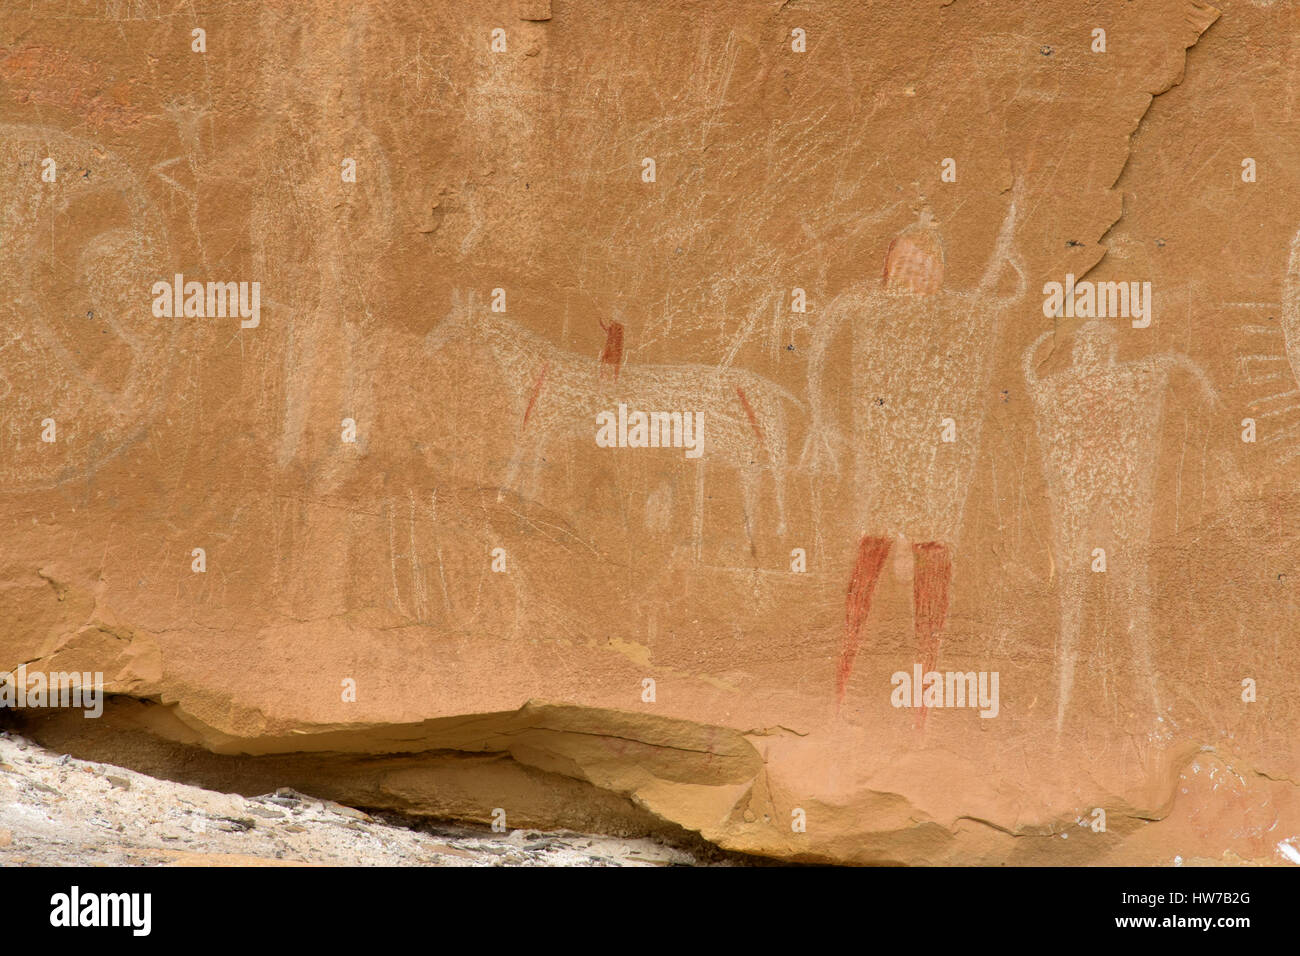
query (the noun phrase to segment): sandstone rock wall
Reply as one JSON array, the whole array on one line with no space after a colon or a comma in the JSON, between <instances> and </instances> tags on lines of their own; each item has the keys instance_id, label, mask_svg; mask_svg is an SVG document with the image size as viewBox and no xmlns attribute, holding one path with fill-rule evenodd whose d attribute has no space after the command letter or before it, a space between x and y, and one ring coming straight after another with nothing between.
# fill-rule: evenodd
<instances>
[{"instance_id":1,"label":"sandstone rock wall","mask_svg":"<svg viewBox=\"0 0 1300 956\"><path fill-rule=\"evenodd\" d=\"M100 718L30 706L19 711L25 731L79 756L124 761L158 775L264 793L259 760L296 768L293 786L357 805L488 821L497 807L529 826L693 830L724 848L790 859L905 863L1297 860L1297 682L1300 377L1300 15L1293 0L1102 2L429 2L167 5L146 0L34 0L0 17L0 670L101 673L110 698ZM663 447L604 447L598 415L614 416L613 445L637 445L636 411L696 416L700 457L668 426ZM927 699L927 673L972 675L973 707L953 680ZM229 283L258 283L258 308L241 315Z\"/></svg>"}]
</instances>

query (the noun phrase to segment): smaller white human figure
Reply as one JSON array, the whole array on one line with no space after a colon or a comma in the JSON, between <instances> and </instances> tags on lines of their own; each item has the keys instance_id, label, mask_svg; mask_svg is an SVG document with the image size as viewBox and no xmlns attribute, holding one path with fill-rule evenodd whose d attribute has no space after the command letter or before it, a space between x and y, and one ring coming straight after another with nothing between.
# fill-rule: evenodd
<instances>
[{"instance_id":1,"label":"smaller white human figure","mask_svg":"<svg viewBox=\"0 0 1300 956\"><path fill-rule=\"evenodd\" d=\"M1024 353L1023 369L1034 406L1053 521L1053 554L1060 581L1060 635L1058 643L1058 734L1063 727L1074 678L1085 598L1099 549L1103 549L1106 573L1117 578L1127 612L1127 628L1136 670L1147 687L1157 716L1160 710L1158 681L1151 648L1149 550L1155 507L1155 486L1165 399L1172 373L1180 369L1190 373L1212 405L1219 400L1205 373L1188 358L1173 352L1120 363L1116 330L1104 321L1092 320L1075 331L1069 369L1041 379L1035 371L1034 355L1053 331L1044 332Z\"/></svg>"}]
</instances>

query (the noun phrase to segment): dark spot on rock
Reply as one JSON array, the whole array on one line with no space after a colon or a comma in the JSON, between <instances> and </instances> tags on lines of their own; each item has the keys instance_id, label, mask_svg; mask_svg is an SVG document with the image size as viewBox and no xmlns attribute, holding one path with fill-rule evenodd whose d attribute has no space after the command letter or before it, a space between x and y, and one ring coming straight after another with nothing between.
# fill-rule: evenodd
<instances>
[{"instance_id":1,"label":"dark spot on rock","mask_svg":"<svg viewBox=\"0 0 1300 956\"><path fill-rule=\"evenodd\" d=\"M1066 241L1067 247L1080 247L1084 244L1076 240L1071 239Z\"/></svg>"},{"instance_id":2,"label":"dark spot on rock","mask_svg":"<svg viewBox=\"0 0 1300 956\"><path fill-rule=\"evenodd\" d=\"M794 344L790 344L785 347L789 351L793 351L795 350L795 346Z\"/></svg>"},{"instance_id":3,"label":"dark spot on rock","mask_svg":"<svg viewBox=\"0 0 1300 956\"><path fill-rule=\"evenodd\" d=\"M254 820L250 818L223 817L213 818L223 824L219 829L228 832L246 832L254 828L256 824Z\"/></svg>"}]
</instances>

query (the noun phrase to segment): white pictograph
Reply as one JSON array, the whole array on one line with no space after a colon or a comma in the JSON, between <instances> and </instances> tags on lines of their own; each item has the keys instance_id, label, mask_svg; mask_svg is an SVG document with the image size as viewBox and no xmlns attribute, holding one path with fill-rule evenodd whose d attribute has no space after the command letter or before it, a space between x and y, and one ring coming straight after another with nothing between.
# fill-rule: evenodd
<instances>
[{"instance_id":1,"label":"white pictograph","mask_svg":"<svg viewBox=\"0 0 1300 956\"><path fill-rule=\"evenodd\" d=\"M843 433L835 421L822 381L842 324L851 326L852 474L855 490L855 532L862 535L848 593L844 643L838 674L837 696L842 700L881 567L893 546L910 541L914 558L914 624L919 652L928 669L933 665L947 614L952 552L959 538L965 504L979 452L982 427L989 401L988 390L1003 315L1025 292L1025 276L1012 242L1022 201L1022 181L1017 179L990 258L977 288L966 292L943 291L944 249L937 230L926 216L891 243L881 283L871 282L842 294L830 303L816 328L809 358L810 428L801 461L814 474L838 471ZM1009 297L995 295L996 284L1007 266L1017 274L1018 286Z\"/></svg>"},{"instance_id":2,"label":"white pictograph","mask_svg":"<svg viewBox=\"0 0 1300 956\"><path fill-rule=\"evenodd\" d=\"M0 125L0 301L0 397L0 434L13 453L0 456L0 491L24 491L50 487L84 476L143 436L165 396L178 326L149 319L149 290L168 262L168 238L163 218L132 167L100 145L47 128ZM56 421L58 439L43 456L33 454L44 418ZM43 183L40 169L46 156L56 161L57 182Z\"/></svg>"},{"instance_id":3,"label":"white pictograph","mask_svg":"<svg viewBox=\"0 0 1300 956\"><path fill-rule=\"evenodd\" d=\"M777 517L775 533L784 533L787 459L787 406L802 411L800 399L776 384L747 370L697 365L618 365L563 350L505 317L475 306L472 299L462 307L458 295L448 316L426 336L426 349L437 352L448 347L490 357L515 419L516 446L501 487L536 495L539 466L549 445L561 436L578 436L594 442L596 415L626 404L629 408L692 411L702 423L703 455L694 466L697 477L695 511L696 550L702 523L705 467L721 466L735 471L739 477L750 542L758 531L760 479L765 470L772 476ZM525 465L531 470L526 482L520 478Z\"/></svg>"},{"instance_id":4,"label":"white pictograph","mask_svg":"<svg viewBox=\"0 0 1300 956\"><path fill-rule=\"evenodd\" d=\"M1217 394L1201 369L1184 356L1168 353L1120 363L1116 330L1106 321L1092 320L1075 331L1069 369L1047 377L1037 375L1034 359L1042 343L1056 333L1046 331L1024 353L1023 370L1034 406L1053 520L1053 557L1059 578L1060 633L1056 655L1058 663L1058 731L1063 727L1075 675L1086 594L1098 547L1104 551L1107 575L1117 582L1127 616L1127 630L1137 673L1149 691L1156 714L1160 710L1158 680L1151 648L1149 552L1156 501L1155 486L1162 424L1171 374L1181 368L1193 377L1210 403L1218 404Z\"/></svg>"}]
</instances>

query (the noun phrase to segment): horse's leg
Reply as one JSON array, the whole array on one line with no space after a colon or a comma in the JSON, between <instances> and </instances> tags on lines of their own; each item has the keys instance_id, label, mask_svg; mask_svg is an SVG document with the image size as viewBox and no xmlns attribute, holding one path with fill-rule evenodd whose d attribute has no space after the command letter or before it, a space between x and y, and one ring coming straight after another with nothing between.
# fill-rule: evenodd
<instances>
[{"instance_id":1,"label":"horse's leg","mask_svg":"<svg viewBox=\"0 0 1300 956\"><path fill-rule=\"evenodd\" d=\"M757 521L759 481L761 473L761 465L757 463L741 465L739 470L745 526L750 549L752 556L756 557L755 537Z\"/></svg>"},{"instance_id":2,"label":"horse's leg","mask_svg":"<svg viewBox=\"0 0 1300 956\"><path fill-rule=\"evenodd\" d=\"M693 520L693 549L694 559L696 563L700 562L702 554L704 494L705 490L704 481L704 460L699 458L696 462L696 490Z\"/></svg>"},{"instance_id":3,"label":"horse's leg","mask_svg":"<svg viewBox=\"0 0 1300 956\"><path fill-rule=\"evenodd\" d=\"M777 399L774 416L775 426L769 438L769 465L774 485L774 494L778 520L776 530L777 535L784 535L786 531L785 484L787 461L785 422L780 405L780 399Z\"/></svg>"}]
</instances>

